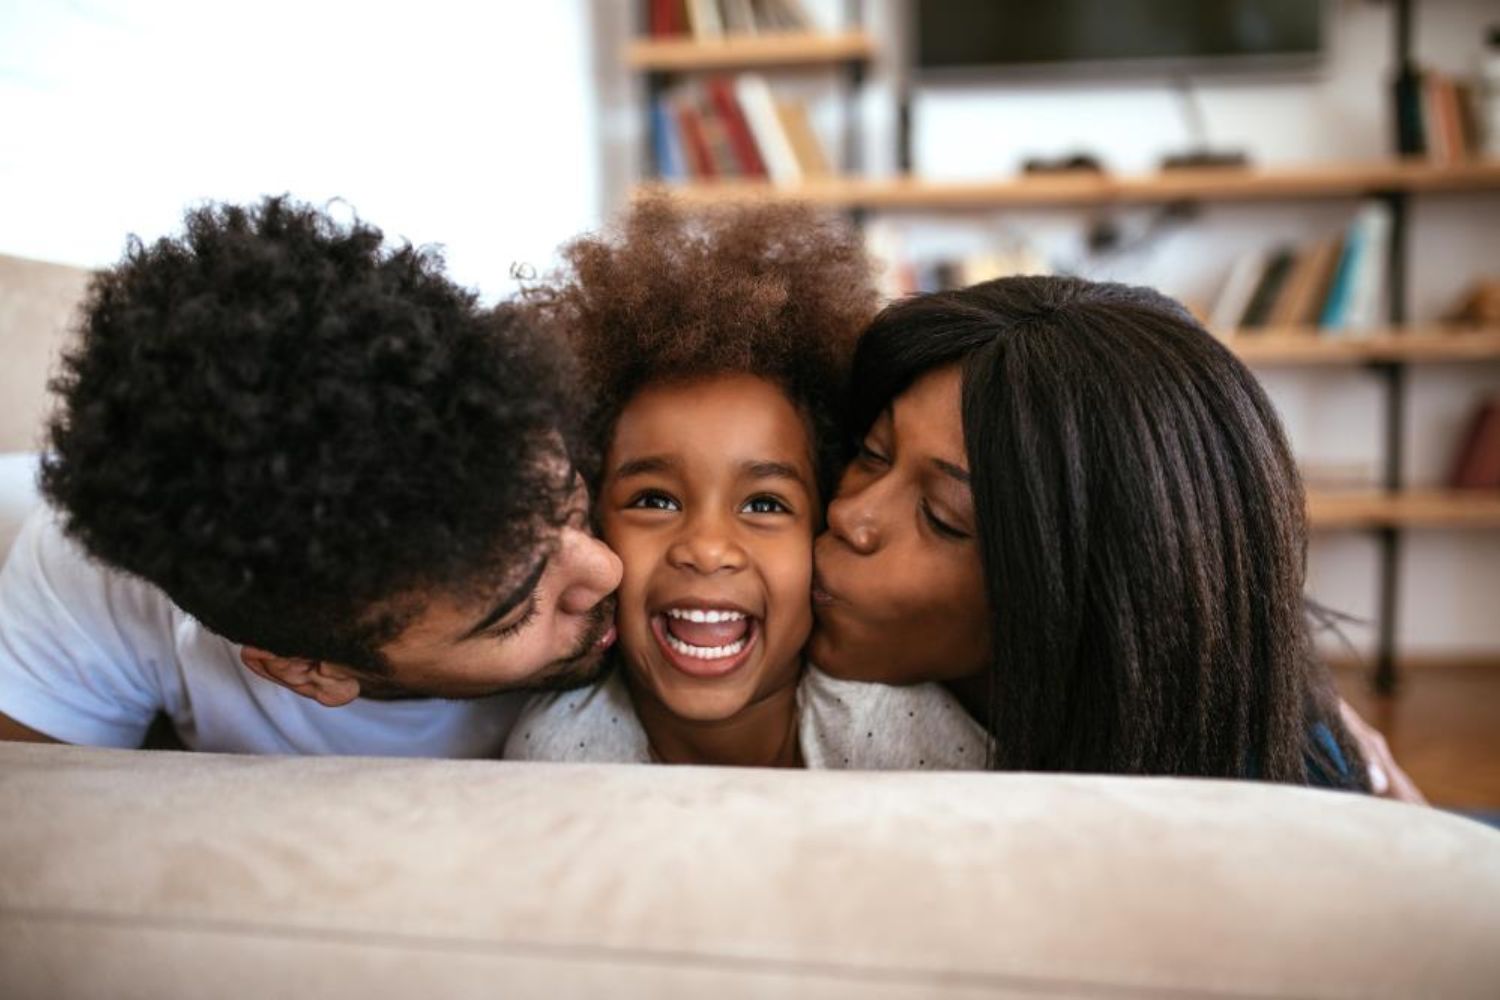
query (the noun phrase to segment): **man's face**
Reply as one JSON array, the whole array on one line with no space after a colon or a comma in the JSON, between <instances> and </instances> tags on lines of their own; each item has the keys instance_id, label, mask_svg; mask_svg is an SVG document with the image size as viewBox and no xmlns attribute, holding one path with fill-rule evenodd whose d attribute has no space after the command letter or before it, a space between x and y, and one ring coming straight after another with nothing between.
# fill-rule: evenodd
<instances>
[{"instance_id":1,"label":"man's face","mask_svg":"<svg viewBox=\"0 0 1500 1000\"><path fill-rule=\"evenodd\" d=\"M426 697L475 698L515 689L570 688L592 683L601 672L604 653L615 639L613 591L620 585L621 560L588 530L588 493L580 483L572 503L570 517L547 548L519 568L501 592L483 601L462 603L446 598L430 598L421 614L394 640L381 649L391 671L383 676L360 675L361 695L373 698Z\"/></svg>"}]
</instances>

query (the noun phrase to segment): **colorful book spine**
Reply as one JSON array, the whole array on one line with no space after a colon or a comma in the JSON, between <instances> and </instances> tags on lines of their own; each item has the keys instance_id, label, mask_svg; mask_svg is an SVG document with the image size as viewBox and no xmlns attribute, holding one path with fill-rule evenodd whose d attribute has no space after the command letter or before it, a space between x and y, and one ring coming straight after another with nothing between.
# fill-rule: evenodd
<instances>
[{"instance_id":1,"label":"colorful book spine","mask_svg":"<svg viewBox=\"0 0 1500 1000\"><path fill-rule=\"evenodd\" d=\"M651 112L653 148L655 157L658 177L665 180L680 180L689 177L689 172L684 157L679 133L667 100L660 97L653 102Z\"/></svg>"},{"instance_id":2,"label":"colorful book spine","mask_svg":"<svg viewBox=\"0 0 1500 1000\"><path fill-rule=\"evenodd\" d=\"M746 177L767 177L767 171L743 112L735 96L734 87L729 79L720 77L709 80L706 85L708 96L719 118L723 122L731 148L740 168L739 172Z\"/></svg>"},{"instance_id":3,"label":"colorful book spine","mask_svg":"<svg viewBox=\"0 0 1500 1000\"><path fill-rule=\"evenodd\" d=\"M1360 232L1358 226L1351 226L1345 239L1343 248L1320 315L1318 325L1325 330L1334 331L1342 330L1347 316L1355 273L1361 251L1360 242Z\"/></svg>"}]
</instances>

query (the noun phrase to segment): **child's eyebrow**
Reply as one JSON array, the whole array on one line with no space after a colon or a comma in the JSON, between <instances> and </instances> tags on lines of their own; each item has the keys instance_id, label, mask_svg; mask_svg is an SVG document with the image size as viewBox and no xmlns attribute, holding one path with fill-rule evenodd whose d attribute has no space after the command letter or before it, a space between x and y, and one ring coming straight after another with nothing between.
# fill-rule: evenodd
<instances>
[{"instance_id":1,"label":"child's eyebrow","mask_svg":"<svg viewBox=\"0 0 1500 1000\"><path fill-rule=\"evenodd\" d=\"M787 479L792 480L805 487L809 486L805 477L799 468L793 464L775 461L752 461L745 462L741 466L741 471L747 477L753 479Z\"/></svg>"},{"instance_id":2,"label":"child's eyebrow","mask_svg":"<svg viewBox=\"0 0 1500 1000\"><path fill-rule=\"evenodd\" d=\"M674 471L678 466L677 460L658 455L632 459L621 463L616 469L614 475L618 478L626 478L634 476Z\"/></svg>"}]
</instances>

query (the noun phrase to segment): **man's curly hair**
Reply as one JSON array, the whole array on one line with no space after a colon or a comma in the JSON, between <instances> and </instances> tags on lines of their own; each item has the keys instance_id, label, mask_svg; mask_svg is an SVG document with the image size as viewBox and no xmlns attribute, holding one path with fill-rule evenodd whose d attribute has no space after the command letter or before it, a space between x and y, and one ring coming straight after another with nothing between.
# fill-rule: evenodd
<instances>
[{"instance_id":1,"label":"man's curly hair","mask_svg":"<svg viewBox=\"0 0 1500 1000\"><path fill-rule=\"evenodd\" d=\"M730 206L691 212L660 194L637 202L613 230L577 239L562 250L566 265L548 284L526 290L526 301L548 326L559 330L573 347L591 403L588 420L594 450L606 450L620 412L645 384L724 374L752 374L779 385L808 421L822 495L826 500L845 456L842 424L852 347L877 307L870 264L856 231L801 205Z\"/></svg>"},{"instance_id":2,"label":"man's curly hair","mask_svg":"<svg viewBox=\"0 0 1500 1000\"><path fill-rule=\"evenodd\" d=\"M312 207L278 196L249 207L215 205L188 212L183 235L147 246L132 238L121 263L95 277L86 300L80 337L51 386L61 403L49 426L51 451L43 460L42 489L63 516L64 526L94 557L146 579L218 634L283 655L329 660L376 672L386 668L378 648L399 633L433 593L473 600L502 582L549 540L564 516L568 489L566 419L575 405L564 352L512 307L488 311L444 276L438 255L409 245L386 248L379 230L357 220L344 226Z\"/></svg>"}]
</instances>

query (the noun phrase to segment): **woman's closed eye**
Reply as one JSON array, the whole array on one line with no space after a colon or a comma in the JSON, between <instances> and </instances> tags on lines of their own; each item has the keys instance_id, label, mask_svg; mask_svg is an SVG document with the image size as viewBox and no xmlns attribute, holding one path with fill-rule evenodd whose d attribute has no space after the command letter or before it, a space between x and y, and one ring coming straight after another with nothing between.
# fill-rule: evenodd
<instances>
[{"instance_id":1,"label":"woman's closed eye","mask_svg":"<svg viewBox=\"0 0 1500 1000\"><path fill-rule=\"evenodd\" d=\"M920 505L923 516L936 533L943 537L953 540L967 540L972 536L966 531L940 518L933 510L929 503L924 498Z\"/></svg>"},{"instance_id":2,"label":"woman's closed eye","mask_svg":"<svg viewBox=\"0 0 1500 1000\"><path fill-rule=\"evenodd\" d=\"M870 439L866 439L859 444L857 451L857 459L871 464L888 465L889 459Z\"/></svg>"}]
</instances>

